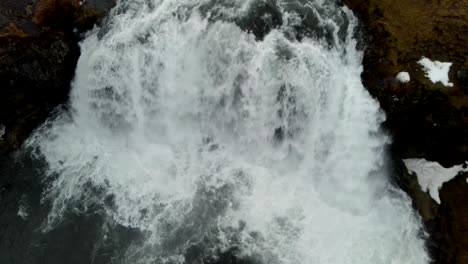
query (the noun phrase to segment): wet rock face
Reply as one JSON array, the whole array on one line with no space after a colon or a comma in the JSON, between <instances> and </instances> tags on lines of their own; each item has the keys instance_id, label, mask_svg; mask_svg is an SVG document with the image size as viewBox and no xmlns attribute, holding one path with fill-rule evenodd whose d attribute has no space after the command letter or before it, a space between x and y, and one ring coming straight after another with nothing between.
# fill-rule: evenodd
<instances>
[{"instance_id":1,"label":"wet rock face","mask_svg":"<svg viewBox=\"0 0 468 264\"><path fill-rule=\"evenodd\" d=\"M93 27L98 20L104 17L115 4L115 0L94 1L90 0L81 2L77 0L42 0L38 1L26 0L5 0L0 2L0 121L5 127L4 139L0 144L0 153L16 149L36 126L44 121L54 107L66 101L77 60L79 56L79 49L77 44L80 39L80 34Z\"/></svg>"},{"instance_id":2,"label":"wet rock face","mask_svg":"<svg viewBox=\"0 0 468 264\"><path fill-rule=\"evenodd\" d=\"M467 208L468 202L468 184L466 180L468 174L464 174L445 184L440 193L442 203L439 209L439 214L438 223L440 227L439 237L441 245L451 245L451 247L440 247L441 251L438 261L440 263L468 263L468 212Z\"/></svg>"},{"instance_id":3,"label":"wet rock face","mask_svg":"<svg viewBox=\"0 0 468 264\"><path fill-rule=\"evenodd\" d=\"M466 52L468 48L468 2L453 0L441 1L429 0L398 1L382 0L347 0L348 3L366 25L369 37L368 46L365 54L363 80L372 95L379 100L388 117L387 125L395 139L395 145L402 156L417 156L439 161L446 166L461 163L468 159L468 123L466 117L468 113L468 91L462 74L468 67ZM432 60L453 63L449 73L450 82L454 82L454 87L446 87L440 83L433 84L426 76L421 66L417 62L424 56ZM407 83L396 82L395 76L404 70L411 75L411 81Z\"/></svg>"},{"instance_id":4,"label":"wet rock face","mask_svg":"<svg viewBox=\"0 0 468 264\"><path fill-rule=\"evenodd\" d=\"M362 20L367 38L364 60L363 82L369 91L380 103L387 115L386 127L394 140L392 150L398 174L397 183L408 192L421 215L431 236L428 247L432 252L435 263L468 263L468 234L468 219L465 214L468 210L468 204L463 197L468 197L468 185L461 176L452 182L444 184L440 192L442 202L439 207L426 193L421 191L415 177L407 173L401 161L402 158L423 158L437 162L447 167L468 161L468 85L467 81L468 59L468 1L448 0L444 1L428 0L343 0ZM418 62L424 56L433 61L453 62L448 75L453 87L447 87L440 83L431 82L422 67ZM395 78L399 72L408 72L411 78L409 82L401 82Z\"/></svg>"},{"instance_id":5,"label":"wet rock face","mask_svg":"<svg viewBox=\"0 0 468 264\"><path fill-rule=\"evenodd\" d=\"M9 148L16 148L35 126L45 119L47 115L52 108L65 100L68 93L68 88L73 72L73 62L78 58L78 48L72 44L71 40L61 35L42 37L32 37L25 39L0 39L0 83L2 83L0 101L0 121L6 125L5 142Z\"/></svg>"}]
</instances>

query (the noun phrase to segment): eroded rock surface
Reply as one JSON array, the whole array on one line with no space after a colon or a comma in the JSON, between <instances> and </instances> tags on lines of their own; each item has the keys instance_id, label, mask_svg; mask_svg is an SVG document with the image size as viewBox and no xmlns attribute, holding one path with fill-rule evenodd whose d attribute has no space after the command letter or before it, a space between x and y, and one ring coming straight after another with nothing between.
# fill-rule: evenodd
<instances>
[{"instance_id":1,"label":"eroded rock surface","mask_svg":"<svg viewBox=\"0 0 468 264\"><path fill-rule=\"evenodd\" d=\"M394 140L392 151L396 160L395 166L399 176L397 181L411 196L424 221L431 238L428 244L435 263L468 263L468 219L465 214L468 210L468 203L464 197L468 197L468 184L462 176L444 185L440 191L442 205L438 206L426 193L421 191L415 176L408 173L401 162L401 158L423 158L438 162L447 168L468 161L468 1L450 0L443 1L429 0L344 0L348 5L361 19L365 28L367 39L364 62L363 82L373 96L378 99L387 116L386 127ZM418 62L424 56L433 61L450 62L449 81L453 83L453 87L431 82L423 68ZM396 78L400 72L408 72L410 79L407 83Z\"/></svg>"}]
</instances>

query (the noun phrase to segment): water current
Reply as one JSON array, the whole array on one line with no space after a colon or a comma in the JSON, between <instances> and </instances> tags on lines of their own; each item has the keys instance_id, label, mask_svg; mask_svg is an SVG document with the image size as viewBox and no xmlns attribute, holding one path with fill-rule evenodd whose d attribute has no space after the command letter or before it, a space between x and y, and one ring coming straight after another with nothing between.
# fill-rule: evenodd
<instances>
[{"instance_id":1,"label":"water current","mask_svg":"<svg viewBox=\"0 0 468 264\"><path fill-rule=\"evenodd\" d=\"M61 243L72 251L91 243L93 263L199 263L410 264L428 263L420 221L413 211L410 200L390 182L386 168L385 149L390 139L379 129L386 116L361 84L362 52L357 49L356 30L358 22L350 10L335 1L324 0L120 0L106 22L91 32L81 44L81 51L68 107L60 110L27 141L25 148L33 152L33 160L42 160L41 181L45 187L38 196L48 209L38 226L42 235L54 233L65 225L87 230L76 218L90 217L89 237L66 238L59 242L49 239L44 251L53 252L53 243ZM106 250L107 257L95 257L100 248L117 244L118 250ZM27 206L24 202L24 219L28 220ZM33 259L31 263L50 263Z\"/></svg>"}]
</instances>

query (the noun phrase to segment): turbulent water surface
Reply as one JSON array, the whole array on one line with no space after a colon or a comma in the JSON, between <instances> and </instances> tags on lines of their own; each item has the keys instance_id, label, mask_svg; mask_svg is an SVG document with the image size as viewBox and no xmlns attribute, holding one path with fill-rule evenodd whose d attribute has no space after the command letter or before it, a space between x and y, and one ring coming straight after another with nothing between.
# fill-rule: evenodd
<instances>
[{"instance_id":1,"label":"turbulent water surface","mask_svg":"<svg viewBox=\"0 0 468 264\"><path fill-rule=\"evenodd\" d=\"M388 138L378 130L384 118L377 104L364 89L360 80L361 56L353 37L357 21L349 10L330 0L128 0L119 2L105 25L90 33L81 46L82 54L77 67L69 109L58 114L28 139L27 145L46 165L42 181L47 187L42 193L42 202L50 204L46 219L41 222L42 235L50 234L79 216L97 217L99 224L93 232L93 242L94 254L100 247L124 240L118 250L108 251L106 261L116 263L355 263L370 263L420 264L428 262L420 225L406 196L391 185L385 172L384 151ZM71 247L81 247L65 240L60 242ZM104 261L91 258L96 264Z\"/></svg>"}]
</instances>

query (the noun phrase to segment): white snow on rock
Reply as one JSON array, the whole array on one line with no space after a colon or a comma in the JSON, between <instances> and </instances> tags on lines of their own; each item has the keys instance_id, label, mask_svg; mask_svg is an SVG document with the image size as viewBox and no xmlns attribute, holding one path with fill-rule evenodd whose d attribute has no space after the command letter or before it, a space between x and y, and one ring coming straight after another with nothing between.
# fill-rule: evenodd
<instances>
[{"instance_id":1,"label":"white snow on rock","mask_svg":"<svg viewBox=\"0 0 468 264\"><path fill-rule=\"evenodd\" d=\"M401 72L397 74L396 78L399 82L404 83L406 83L410 81L410 76L408 72Z\"/></svg>"},{"instance_id":2,"label":"white snow on rock","mask_svg":"<svg viewBox=\"0 0 468 264\"><path fill-rule=\"evenodd\" d=\"M454 178L461 172L468 172L468 168L463 168L463 165L457 165L450 168L446 168L440 165L439 163L425 160L426 159L403 159L404 162L409 173L415 173L422 190L426 192L429 191L430 196L439 204L441 203L438 190L442 187L443 183L447 182Z\"/></svg>"},{"instance_id":3,"label":"white snow on rock","mask_svg":"<svg viewBox=\"0 0 468 264\"><path fill-rule=\"evenodd\" d=\"M426 76L434 83L440 82L444 85L449 87L453 87L453 83L450 83L449 80L448 74L452 63L450 62L431 61L431 60L425 57L421 57L423 58L417 62L421 65L422 65L426 73Z\"/></svg>"}]
</instances>

